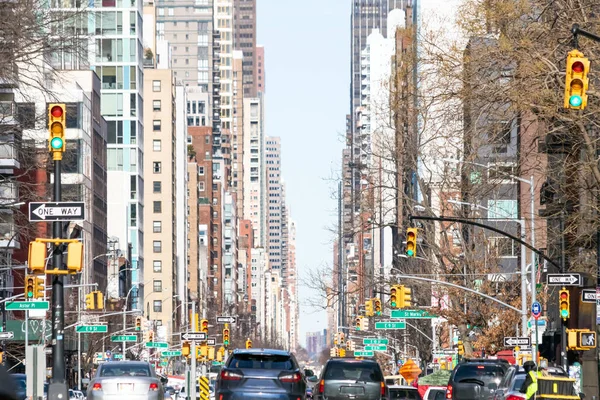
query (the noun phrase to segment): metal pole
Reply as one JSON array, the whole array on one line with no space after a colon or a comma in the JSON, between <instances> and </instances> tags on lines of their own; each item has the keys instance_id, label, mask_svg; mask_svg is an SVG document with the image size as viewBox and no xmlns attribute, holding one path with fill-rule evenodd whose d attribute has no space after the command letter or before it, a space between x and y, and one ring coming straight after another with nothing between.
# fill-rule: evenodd
<instances>
[{"instance_id":1,"label":"metal pole","mask_svg":"<svg viewBox=\"0 0 600 400\"><path fill-rule=\"evenodd\" d=\"M81 391L81 371L82 373L81 364L81 333L78 332L78 337L77 350L78 354L77 359L77 382L78 390ZM78 288L77 305L78 321L81 321L81 288Z\"/></svg>"},{"instance_id":2,"label":"metal pole","mask_svg":"<svg viewBox=\"0 0 600 400\"><path fill-rule=\"evenodd\" d=\"M126 314L127 308L127 302L126 300L123 310L123 330L126 330L126 318L127 312ZM123 361L126 361L126 344L125 340L122 344L122 349Z\"/></svg>"},{"instance_id":3,"label":"metal pole","mask_svg":"<svg viewBox=\"0 0 600 400\"><path fill-rule=\"evenodd\" d=\"M7 328L6 327L6 303L2 302L1 306L0 304L2 315L2 332L6 332ZM6 341L4 338L2 341L2 365L6 366ZM6 291L4 288L6 285L6 277L4 273L3 272L1 276L2 280L2 288L3 286L2 295L3 300L6 296Z\"/></svg>"},{"instance_id":4,"label":"metal pole","mask_svg":"<svg viewBox=\"0 0 600 400\"><path fill-rule=\"evenodd\" d=\"M566 348L567 344L566 325L564 319L561 324L561 351L562 365L564 370L568 372L568 367L567 352ZM560 230L561 252L561 258L560 263L561 269L561 273L564 273L566 268L565 251L565 242L564 231L565 227L564 214L562 211L560 219Z\"/></svg>"},{"instance_id":5,"label":"metal pole","mask_svg":"<svg viewBox=\"0 0 600 400\"><path fill-rule=\"evenodd\" d=\"M525 246L521 243L521 295L522 299L521 303L522 313L522 331L524 336L527 331L527 317L528 313L527 298L527 283L526 258L527 250ZM525 229L526 229L524 220L520 220L521 228L521 234L524 240L525 238Z\"/></svg>"},{"instance_id":6,"label":"metal pole","mask_svg":"<svg viewBox=\"0 0 600 400\"><path fill-rule=\"evenodd\" d=\"M535 201L534 178L535 177L531 176L530 187L530 214L531 222L530 220L531 232L531 244L534 248L536 246L535 239ZM531 304L536 303L537 280L537 276L536 253L532 249L531 254ZM537 319L535 320L536 326L536 338L534 346L532 347L532 351L533 361L537 363L537 351L538 347L537 328Z\"/></svg>"},{"instance_id":7,"label":"metal pole","mask_svg":"<svg viewBox=\"0 0 600 400\"><path fill-rule=\"evenodd\" d=\"M54 383L66 383L64 344L64 300L63 275L53 275L52 284L52 301L53 305L52 310L52 349L53 353L52 362L52 379ZM54 160L54 202L61 202L61 160ZM54 248L52 262L54 269L62 269L62 246L54 244ZM61 238L62 232L62 223L56 220L53 224L53 238Z\"/></svg>"}]
</instances>

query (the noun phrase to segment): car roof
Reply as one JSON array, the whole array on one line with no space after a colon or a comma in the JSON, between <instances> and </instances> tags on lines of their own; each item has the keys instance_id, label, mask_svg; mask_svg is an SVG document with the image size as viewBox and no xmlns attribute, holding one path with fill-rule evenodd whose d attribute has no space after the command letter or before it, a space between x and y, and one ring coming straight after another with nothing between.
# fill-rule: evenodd
<instances>
[{"instance_id":1,"label":"car roof","mask_svg":"<svg viewBox=\"0 0 600 400\"><path fill-rule=\"evenodd\" d=\"M476 358L465 358L467 359L463 359L461 363L495 363L509 365L508 361L504 359L496 359Z\"/></svg>"},{"instance_id":2,"label":"car roof","mask_svg":"<svg viewBox=\"0 0 600 400\"><path fill-rule=\"evenodd\" d=\"M389 385L388 388L391 389L406 389L418 391L418 389L412 386L404 385Z\"/></svg>"},{"instance_id":3,"label":"car roof","mask_svg":"<svg viewBox=\"0 0 600 400\"><path fill-rule=\"evenodd\" d=\"M235 349L232 354L262 354L281 355L285 355L290 356L291 354L289 351L276 349L254 348L250 349Z\"/></svg>"},{"instance_id":4,"label":"car roof","mask_svg":"<svg viewBox=\"0 0 600 400\"><path fill-rule=\"evenodd\" d=\"M328 360L329 361L343 361L351 363L371 363L378 364L375 360L369 359L362 359L360 360L351 358L339 357L333 357Z\"/></svg>"}]
</instances>

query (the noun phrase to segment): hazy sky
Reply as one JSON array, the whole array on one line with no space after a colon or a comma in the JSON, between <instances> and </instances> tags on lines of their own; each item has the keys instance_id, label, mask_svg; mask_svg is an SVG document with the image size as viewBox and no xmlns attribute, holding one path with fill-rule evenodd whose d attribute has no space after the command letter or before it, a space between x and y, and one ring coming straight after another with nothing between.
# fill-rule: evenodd
<instances>
[{"instance_id":1,"label":"hazy sky","mask_svg":"<svg viewBox=\"0 0 600 400\"><path fill-rule=\"evenodd\" d=\"M345 116L349 111L350 49L350 0L258 0L258 44L265 45L266 97L266 135L282 137L282 174L286 183L287 201L291 208L291 215L297 226L297 263L301 281L309 269L326 265L331 268L333 257L333 237L330 229L337 223L337 200L331 197L332 191L336 192L337 183L330 179L338 174L345 130ZM300 290L300 343L304 345L306 333L326 328L326 313L305 305L308 298L315 295L301 283Z\"/></svg>"}]
</instances>

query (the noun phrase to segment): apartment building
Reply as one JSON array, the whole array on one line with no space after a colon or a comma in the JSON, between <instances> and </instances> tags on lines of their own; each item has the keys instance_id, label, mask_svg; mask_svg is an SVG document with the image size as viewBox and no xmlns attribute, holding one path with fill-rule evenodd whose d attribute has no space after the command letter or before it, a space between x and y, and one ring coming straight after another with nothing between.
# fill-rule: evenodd
<instances>
[{"instance_id":1,"label":"apartment building","mask_svg":"<svg viewBox=\"0 0 600 400\"><path fill-rule=\"evenodd\" d=\"M243 93L244 97L256 97L258 92L257 81L256 39L256 22L257 18L256 11L256 0L234 0L234 41L235 49L243 51Z\"/></svg>"},{"instance_id":2,"label":"apartment building","mask_svg":"<svg viewBox=\"0 0 600 400\"><path fill-rule=\"evenodd\" d=\"M282 270L282 248L284 248L282 230L283 226L282 209L284 208L283 193L281 178L281 146L279 137L267 137L265 151L265 164L267 183L267 195L268 203L267 224L267 248L269 256L269 265L271 269L278 270Z\"/></svg>"},{"instance_id":3,"label":"apartment building","mask_svg":"<svg viewBox=\"0 0 600 400\"><path fill-rule=\"evenodd\" d=\"M264 46L260 45L256 45L256 58L257 68L256 66L257 73L256 84L257 88L257 92L266 93L266 82L265 59L265 51Z\"/></svg>"}]
</instances>

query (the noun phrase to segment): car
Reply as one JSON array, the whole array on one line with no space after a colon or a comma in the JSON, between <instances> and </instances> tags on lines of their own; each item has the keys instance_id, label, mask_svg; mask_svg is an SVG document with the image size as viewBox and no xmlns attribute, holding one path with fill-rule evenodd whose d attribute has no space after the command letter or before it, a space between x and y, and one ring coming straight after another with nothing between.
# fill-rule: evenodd
<instances>
[{"instance_id":1,"label":"car","mask_svg":"<svg viewBox=\"0 0 600 400\"><path fill-rule=\"evenodd\" d=\"M509 365L507 361L498 359L466 359L459 363L453 370L448 383L446 391L446 400L487 400L493 397L495 391L504 377L505 373L508 369Z\"/></svg>"},{"instance_id":2,"label":"car","mask_svg":"<svg viewBox=\"0 0 600 400\"><path fill-rule=\"evenodd\" d=\"M311 387L307 387L306 389L306 393L305 397L307 400L312 399L313 399L313 389Z\"/></svg>"},{"instance_id":3,"label":"car","mask_svg":"<svg viewBox=\"0 0 600 400\"><path fill-rule=\"evenodd\" d=\"M287 351L271 349L238 349L234 350L221 370L216 382L215 397L220 400L243 399L259 399L263 398L272 400L305 399L306 383L297 361L293 354Z\"/></svg>"},{"instance_id":4,"label":"car","mask_svg":"<svg viewBox=\"0 0 600 400\"><path fill-rule=\"evenodd\" d=\"M163 385L167 383L166 378L162 379L158 378L153 367L148 362L134 361L122 361L118 362L109 362L101 364L98 368L94 377L90 382L87 393L87 400L121 400L126 397L129 400L164 400L164 395L165 391Z\"/></svg>"},{"instance_id":5,"label":"car","mask_svg":"<svg viewBox=\"0 0 600 400\"><path fill-rule=\"evenodd\" d=\"M330 358L325 364L318 387L315 387L315 395L317 399L322 400L349 399L348 398L360 400L376 400L389 399L389 390L384 381L384 377L380 366L376 361L368 359L361 360L346 358Z\"/></svg>"},{"instance_id":6,"label":"car","mask_svg":"<svg viewBox=\"0 0 600 400\"><path fill-rule=\"evenodd\" d=\"M411 386L403 385L390 385L389 388L389 396L390 400L396 400L400 399L405 400L423 400L417 388Z\"/></svg>"},{"instance_id":7,"label":"car","mask_svg":"<svg viewBox=\"0 0 600 400\"><path fill-rule=\"evenodd\" d=\"M511 366L506 372L503 378L494 394L493 400L520 400L525 398L524 394L520 393L520 390L526 378L525 370L520 366ZM545 373L551 376L564 377L568 377L568 374L560 367L556 367L552 366L545 369Z\"/></svg>"},{"instance_id":8,"label":"car","mask_svg":"<svg viewBox=\"0 0 600 400\"><path fill-rule=\"evenodd\" d=\"M446 387L438 386L432 386L428 388L427 389L423 397L423 400L445 400L446 396Z\"/></svg>"},{"instance_id":9,"label":"car","mask_svg":"<svg viewBox=\"0 0 600 400\"><path fill-rule=\"evenodd\" d=\"M26 385L27 379L26 374L18 373L14 374L11 374L11 377L15 380L16 386L16 393L19 400L23 400L27 398L26 391Z\"/></svg>"}]
</instances>

